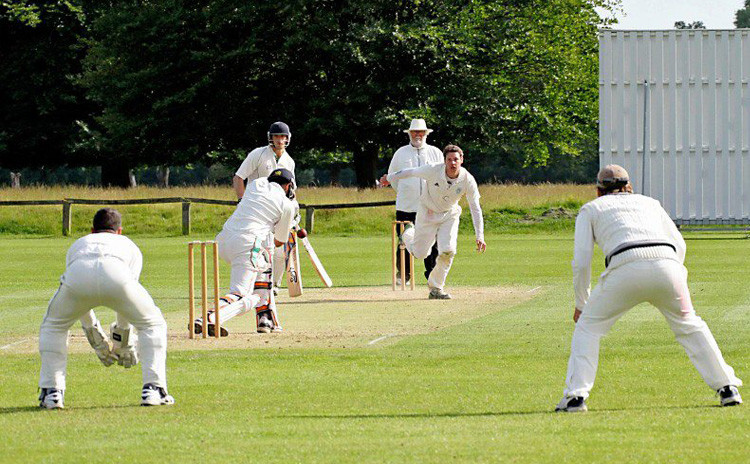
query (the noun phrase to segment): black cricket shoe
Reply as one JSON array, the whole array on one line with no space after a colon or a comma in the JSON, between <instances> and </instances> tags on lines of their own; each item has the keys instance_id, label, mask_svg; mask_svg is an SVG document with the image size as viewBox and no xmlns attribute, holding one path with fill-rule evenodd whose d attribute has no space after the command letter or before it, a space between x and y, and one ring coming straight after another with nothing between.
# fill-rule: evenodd
<instances>
[{"instance_id":1,"label":"black cricket shoe","mask_svg":"<svg viewBox=\"0 0 750 464\"><path fill-rule=\"evenodd\" d=\"M733 406L741 404L742 400L737 387L730 385L728 385L718 390L717 393L719 395L720 399L721 406Z\"/></svg>"},{"instance_id":2,"label":"black cricket shoe","mask_svg":"<svg viewBox=\"0 0 750 464\"><path fill-rule=\"evenodd\" d=\"M587 406L586 406L584 397L580 396L573 397L564 397L556 407L554 412L583 412L587 411Z\"/></svg>"}]
</instances>

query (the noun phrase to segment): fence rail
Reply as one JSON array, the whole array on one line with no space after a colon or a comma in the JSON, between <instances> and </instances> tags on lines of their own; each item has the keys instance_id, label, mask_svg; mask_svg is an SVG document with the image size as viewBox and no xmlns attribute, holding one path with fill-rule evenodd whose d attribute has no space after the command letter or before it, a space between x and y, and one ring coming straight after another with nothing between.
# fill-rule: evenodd
<instances>
[{"instance_id":1,"label":"fence rail","mask_svg":"<svg viewBox=\"0 0 750 464\"><path fill-rule=\"evenodd\" d=\"M62 232L65 236L69 235L72 228L72 204L89 205L135 205L180 203L182 210L182 235L189 235L191 228L191 207L192 203L229 206L236 206L237 201L202 198L182 197L167 197L165 198L129 199L119 200L83 199L68 198L61 200L28 200L0 201L0 206L25 206L48 205L62 205ZM300 204L300 209L305 209L305 226L308 232L312 232L314 227L314 214L316 210L354 208L389 206L395 205L395 201L312 205Z\"/></svg>"}]
</instances>

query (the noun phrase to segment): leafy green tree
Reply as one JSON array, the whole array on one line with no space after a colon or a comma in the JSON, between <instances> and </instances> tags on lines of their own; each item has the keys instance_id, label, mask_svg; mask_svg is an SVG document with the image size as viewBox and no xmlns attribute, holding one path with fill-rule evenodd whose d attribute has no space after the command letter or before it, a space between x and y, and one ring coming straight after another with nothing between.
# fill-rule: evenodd
<instances>
[{"instance_id":1,"label":"leafy green tree","mask_svg":"<svg viewBox=\"0 0 750 464\"><path fill-rule=\"evenodd\" d=\"M736 19L735 19L734 23L737 28L750 28L750 0L745 0L744 4L744 8L737 11L735 15Z\"/></svg>"},{"instance_id":2,"label":"leafy green tree","mask_svg":"<svg viewBox=\"0 0 750 464\"><path fill-rule=\"evenodd\" d=\"M502 158L507 166L543 165L553 156L579 156L596 136L597 100L597 26L603 24L594 7L615 8L618 0L351 0L304 0L243 2L239 0L166 0L162 2L115 0L102 4L90 0L95 11L83 80L91 98L105 108L96 120L95 143L107 165L121 169L145 164L162 165L218 160L236 164L246 151L264 142L268 124L279 119L291 125L293 152L301 168L352 163L360 187L372 186L378 169L405 140L402 130L412 117L425 117L439 130L432 139L439 144L458 142L474 159ZM335 153L335 159L321 158L320 153Z\"/></svg>"},{"instance_id":3,"label":"leafy green tree","mask_svg":"<svg viewBox=\"0 0 750 464\"><path fill-rule=\"evenodd\" d=\"M0 165L14 172L25 167L53 167L65 164L79 164L84 161L71 155L71 149L79 132L77 121L86 119L93 108L85 101L83 90L75 84L75 76L80 73L80 61L84 53L78 41L86 33L85 18L76 2L68 1L0 2L0 60L4 64L0 69L0 146Z\"/></svg>"},{"instance_id":4,"label":"leafy green tree","mask_svg":"<svg viewBox=\"0 0 750 464\"><path fill-rule=\"evenodd\" d=\"M143 165L167 166L201 160L211 147L206 141L204 128L208 117L222 117L222 113L208 114L210 95L204 91L211 75L209 51L201 32L206 30L202 2L178 1L151 2L131 1L114 1L103 4L93 1L90 6L95 18L92 23L89 53L84 61L85 71L80 83L88 89L88 95L105 110L96 118L96 132L92 132L92 144L98 148L93 152L102 166L103 184L126 186L130 183L129 173L133 168Z\"/></svg>"},{"instance_id":5,"label":"leafy green tree","mask_svg":"<svg viewBox=\"0 0 750 464\"><path fill-rule=\"evenodd\" d=\"M687 23L683 21L678 21L674 23L674 27L677 29L707 29L702 21L696 21L688 23Z\"/></svg>"}]
</instances>

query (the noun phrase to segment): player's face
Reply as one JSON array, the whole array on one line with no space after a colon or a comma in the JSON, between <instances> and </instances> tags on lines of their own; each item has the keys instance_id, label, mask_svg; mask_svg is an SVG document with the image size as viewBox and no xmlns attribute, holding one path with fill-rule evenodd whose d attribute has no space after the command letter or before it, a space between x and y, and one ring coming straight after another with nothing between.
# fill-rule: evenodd
<instances>
[{"instance_id":1,"label":"player's face","mask_svg":"<svg viewBox=\"0 0 750 464\"><path fill-rule=\"evenodd\" d=\"M445 158L446 172L449 178L453 178L457 177L461 166L463 161L462 157L459 153L455 152L449 152Z\"/></svg>"},{"instance_id":2,"label":"player's face","mask_svg":"<svg viewBox=\"0 0 750 464\"><path fill-rule=\"evenodd\" d=\"M273 134L272 137L273 145L275 149L281 149L285 148L286 145L288 140L288 136L284 134Z\"/></svg>"},{"instance_id":3,"label":"player's face","mask_svg":"<svg viewBox=\"0 0 750 464\"><path fill-rule=\"evenodd\" d=\"M427 131L421 130L417 130L411 131L409 133L412 146L417 148L421 148L426 141L427 135Z\"/></svg>"}]
</instances>

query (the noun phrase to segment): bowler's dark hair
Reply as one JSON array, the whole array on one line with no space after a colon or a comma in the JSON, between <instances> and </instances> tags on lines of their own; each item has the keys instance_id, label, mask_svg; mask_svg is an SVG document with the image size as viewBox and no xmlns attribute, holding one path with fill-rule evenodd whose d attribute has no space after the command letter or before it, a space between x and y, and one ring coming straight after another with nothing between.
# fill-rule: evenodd
<instances>
[{"instance_id":1,"label":"bowler's dark hair","mask_svg":"<svg viewBox=\"0 0 750 464\"><path fill-rule=\"evenodd\" d=\"M444 148L443 152L444 158L450 153L459 153L462 159L464 156L462 149L458 146L453 144L449 144Z\"/></svg>"},{"instance_id":2,"label":"bowler's dark hair","mask_svg":"<svg viewBox=\"0 0 750 464\"><path fill-rule=\"evenodd\" d=\"M121 226L121 214L116 210L112 208L104 208L97 211L93 220L93 228L95 232L104 231L117 231Z\"/></svg>"}]
</instances>

